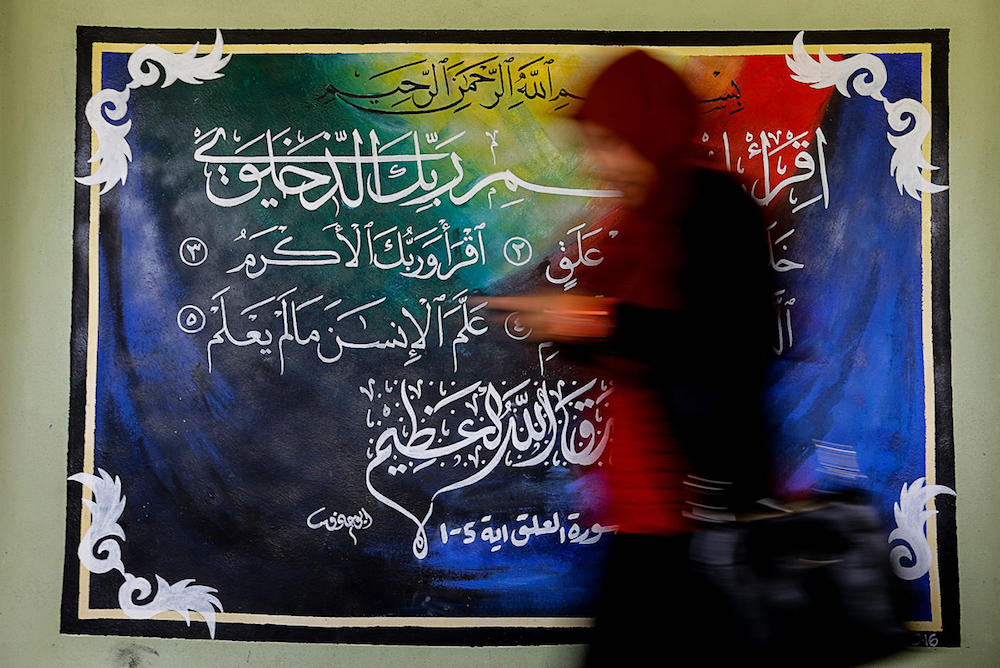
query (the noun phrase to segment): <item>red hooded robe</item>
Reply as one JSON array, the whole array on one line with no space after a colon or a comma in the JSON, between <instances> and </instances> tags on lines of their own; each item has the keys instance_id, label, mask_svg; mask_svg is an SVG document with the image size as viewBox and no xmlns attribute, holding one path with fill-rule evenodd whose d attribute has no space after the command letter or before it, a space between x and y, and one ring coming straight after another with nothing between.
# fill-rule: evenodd
<instances>
[{"instance_id":1,"label":"red hooded robe","mask_svg":"<svg viewBox=\"0 0 1000 668\"><path fill-rule=\"evenodd\" d=\"M608 246L605 260L595 273L595 290L642 307L680 311L686 307L676 280L685 263L680 232L674 220L686 204L689 170L683 161L697 126L697 109L693 95L672 69L641 51L634 51L611 64L594 82L576 117L606 127L630 144L658 169L658 183L640 209L623 212L618 225L618 236ZM626 534L671 535L690 531L690 524L683 514L683 481L689 467L679 445L658 389L643 380L650 370L634 358L616 358L607 366L615 377L613 448L608 475L612 500L609 518Z\"/></svg>"}]
</instances>

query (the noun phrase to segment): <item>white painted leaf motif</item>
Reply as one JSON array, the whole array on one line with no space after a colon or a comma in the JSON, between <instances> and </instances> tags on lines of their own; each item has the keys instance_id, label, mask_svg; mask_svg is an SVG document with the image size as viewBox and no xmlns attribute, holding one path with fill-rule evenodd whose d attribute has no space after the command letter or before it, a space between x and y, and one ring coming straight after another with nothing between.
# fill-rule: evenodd
<instances>
[{"instance_id":1,"label":"white painted leaf motif","mask_svg":"<svg viewBox=\"0 0 1000 668\"><path fill-rule=\"evenodd\" d=\"M786 63L793 73L790 78L818 89L834 86L844 97L851 97L851 87L858 94L882 102L887 115L887 120L893 131L900 134L887 133L887 140L895 148L890 165L890 175L895 177L898 190L920 201L922 192L934 193L946 190L949 186L931 183L922 176L921 171L938 169L924 159L921 148L931 126L930 114L922 104L910 98L905 98L892 102L886 99L882 91L888 80L885 64L873 54L859 54L840 61L831 60L821 47L817 59L813 59L806 51L804 45L804 32L799 32L793 40L793 56L786 56Z\"/></svg>"},{"instance_id":2,"label":"white painted leaf motif","mask_svg":"<svg viewBox=\"0 0 1000 668\"><path fill-rule=\"evenodd\" d=\"M222 77L220 70L231 60L231 54L222 56L223 40L221 31L217 30L215 43L210 53L200 57L196 54L200 44L196 44L184 54L175 54L155 45L145 45L134 52L127 62L131 80L124 90L104 89L90 99L85 108L85 116L97 136L98 148L89 162L99 165L91 175L75 178L82 185L103 185L100 194L108 193L117 183L126 184L128 164L132 159L132 153L126 137L131 128L131 120L119 123L127 115L130 90L155 85L163 73L162 87L166 87L179 80L193 85Z\"/></svg>"},{"instance_id":3,"label":"white painted leaf motif","mask_svg":"<svg viewBox=\"0 0 1000 668\"><path fill-rule=\"evenodd\" d=\"M926 509L927 503L937 494L947 494L955 496L956 492L950 488L942 485L925 486L925 477L920 477L910 485L904 483L901 489L899 502L894 504L894 517L897 527L889 534L888 542L901 541L905 545L896 545L889 553L895 575L905 580L915 580L929 572L933 557L925 532L926 522L939 511Z\"/></svg>"},{"instance_id":4,"label":"white painted leaf motif","mask_svg":"<svg viewBox=\"0 0 1000 668\"><path fill-rule=\"evenodd\" d=\"M83 499L83 503L91 513L91 524L80 544L77 552L82 564L90 571L97 574L105 573L116 570L125 575L125 570L121 558L121 549L115 538L125 541L125 534L123 529L118 523L127 502L121 493L121 481L116 475L113 479L104 469L98 468L99 477L91 474L79 473L70 476L69 480L81 483L93 491L94 500Z\"/></svg>"},{"instance_id":5,"label":"white painted leaf motif","mask_svg":"<svg viewBox=\"0 0 1000 668\"><path fill-rule=\"evenodd\" d=\"M83 503L91 511L91 524L78 548L78 555L83 565L92 573L99 574L117 570L125 579L118 592L119 604L125 614L132 619L147 619L166 611L179 612L190 627L190 611L200 614L208 625L211 637L215 637L216 611L223 612L222 604L214 594L218 590L202 585L195 585L193 578L170 584L158 575L154 575L157 585L156 594L146 603L136 603L136 594L140 601L149 598L152 593L152 585L147 579L135 576L127 572L121 557L121 548L117 539L124 543L126 539L124 531L119 522L127 501L121 492L121 480L98 467L98 476L82 472L70 476L69 480L80 483L91 489L94 495L94 500L83 499Z\"/></svg>"},{"instance_id":6,"label":"white painted leaf motif","mask_svg":"<svg viewBox=\"0 0 1000 668\"><path fill-rule=\"evenodd\" d=\"M157 585L155 596L146 603L135 603L136 593L140 601L148 598L153 590L150 583L146 578L138 578L126 572L125 583L119 588L119 605L126 615L134 619L149 619L162 612L175 611L182 615L189 627L191 622L190 612L196 612L202 616L209 628L211 637L215 638L216 610L223 612L222 604L214 594L218 590L202 585L195 585L193 579L187 579L171 584L158 575L154 575Z\"/></svg>"}]
</instances>

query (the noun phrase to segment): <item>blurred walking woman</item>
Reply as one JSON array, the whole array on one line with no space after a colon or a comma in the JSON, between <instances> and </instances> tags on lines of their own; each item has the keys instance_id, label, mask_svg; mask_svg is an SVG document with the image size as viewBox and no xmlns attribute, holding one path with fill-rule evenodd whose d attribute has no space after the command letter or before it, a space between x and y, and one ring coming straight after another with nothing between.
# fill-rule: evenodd
<instances>
[{"instance_id":1,"label":"blurred walking woman","mask_svg":"<svg viewBox=\"0 0 1000 668\"><path fill-rule=\"evenodd\" d=\"M772 315L766 249L758 209L740 187L723 174L700 168L691 161L691 144L698 131L698 104L675 71L642 51L633 51L613 63L596 78L576 117L604 187L620 191L625 217L600 269L598 293L610 298L614 308L596 309L608 317L605 370L615 381L615 427L609 471L612 521L618 524L597 611L597 623L587 665L641 661L643 665L676 661L697 646L702 662L722 659L732 629L728 611L698 580L687 559L690 535L698 520L725 519L767 496L767 458L761 418L760 394Z\"/></svg>"}]
</instances>

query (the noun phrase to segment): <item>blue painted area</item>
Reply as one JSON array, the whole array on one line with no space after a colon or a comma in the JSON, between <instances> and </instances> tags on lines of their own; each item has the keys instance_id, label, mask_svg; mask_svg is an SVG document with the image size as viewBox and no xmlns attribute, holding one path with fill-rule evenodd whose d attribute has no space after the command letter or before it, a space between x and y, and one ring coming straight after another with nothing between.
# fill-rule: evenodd
<instances>
[{"instance_id":1,"label":"blue painted area","mask_svg":"<svg viewBox=\"0 0 1000 668\"><path fill-rule=\"evenodd\" d=\"M124 89L132 79L127 69L128 60L131 54L126 53L104 52L102 55L101 73L102 81L102 87L106 89L111 89L120 91Z\"/></svg>"},{"instance_id":2,"label":"blue painted area","mask_svg":"<svg viewBox=\"0 0 1000 668\"><path fill-rule=\"evenodd\" d=\"M802 489L817 483L813 440L844 444L856 450L863 483L888 530L894 526L892 508L902 485L924 475L926 445L923 368L925 364L922 338L921 207L917 201L899 192L889 170L892 148L879 128L888 128L882 103L857 96L850 99L836 98L822 125L829 139L828 162L831 201L829 211L814 207L804 210L796 220L795 259L806 267L788 277L789 291L797 297L793 313L798 337L794 348L774 367L770 409L779 434L779 447L788 487ZM918 94L919 56L885 56L891 85L885 89L889 100ZM918 583L920 602L917 619L929 618L929 588Z\"/></svg>"}]
</instances>

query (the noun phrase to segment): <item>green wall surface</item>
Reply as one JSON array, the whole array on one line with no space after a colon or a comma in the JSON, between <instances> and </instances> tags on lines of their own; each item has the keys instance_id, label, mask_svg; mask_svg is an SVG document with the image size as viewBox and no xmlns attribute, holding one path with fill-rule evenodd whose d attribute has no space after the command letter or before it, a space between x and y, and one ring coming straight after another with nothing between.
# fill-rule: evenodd
<instances>
[{"instance_id":1,"label":"green wall surface","mask_svg":"<svg viewBox=\"0 0 1000 668\"><path fill-rule=\"evenodd\" d=\"M104 0L0 0L0 665L15 667L85 667L386 666L575 666L581 661L583 647L455 648L335 646L62 636L58 629L64 546L74 174L76 25L98 25L153 28L316 28L693 30L950 29L950 199L953 407L957 474L962 648L908 651L880 664L890 666L1000 666L1000 518L997 480L1000 469L1000 283L998 279L1000 188L996 184L998 153L1000 4L993 0L851 2L762 0L704 0L697 2L622 0L614 3L580 0L449 3L440 0L238 1L113 2ZM663 637L665 657L690 655L683 638Z\"/></svg>"}]
</instances>

